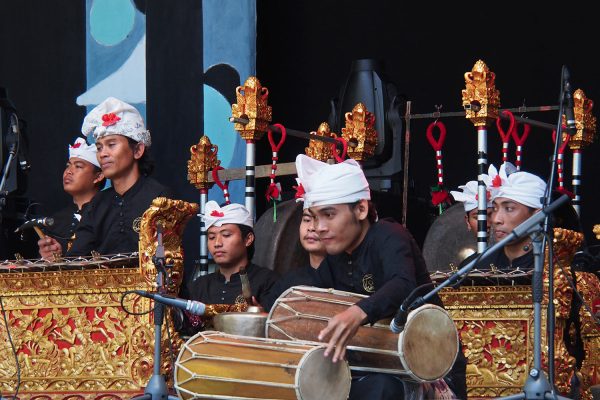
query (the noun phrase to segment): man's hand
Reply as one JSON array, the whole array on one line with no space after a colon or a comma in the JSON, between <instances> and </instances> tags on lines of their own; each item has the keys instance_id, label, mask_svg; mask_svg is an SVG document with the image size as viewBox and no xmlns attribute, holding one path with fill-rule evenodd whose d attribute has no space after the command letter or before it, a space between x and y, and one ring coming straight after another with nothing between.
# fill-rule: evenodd
<instances>
[{"instance_id":1,"label":"man's hand","mask_svg":"<svg viewBox=\"0 0 600 400\"><path fill-rule=\"evenodd\" d=\"M353 337L356 333L358 329L367 319L367 314L359 307L354 305L346 310L336 315L329 321L327 326L319 333L318 338L321 341L327 340L328 336L330 338L324 355L329 356L334 348L336 349L331 360L335 363L338 360L344 359L347 344Z\"/></svg>"},{"instance_id":2,"label":"man's hand","mask_svg":"<svg viewBox=\"0 0 600 400\"><path fill-rule=\"evenodd\" d=\"M62 248L59 242L52 238L47 236L41 239L37 242L39 249L40 256L45 259L50 261L54 261L54 254L62 254Z\"/></svg>"}]
</instances>

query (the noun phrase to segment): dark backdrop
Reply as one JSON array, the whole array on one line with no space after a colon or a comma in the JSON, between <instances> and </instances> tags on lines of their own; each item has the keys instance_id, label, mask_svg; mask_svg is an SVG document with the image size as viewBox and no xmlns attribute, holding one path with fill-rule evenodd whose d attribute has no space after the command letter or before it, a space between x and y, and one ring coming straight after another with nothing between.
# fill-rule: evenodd
<instances>
[{"instance_id":1,"label":"dark backdrop","mask_svg":"<svg viewBox=\"0 0 600 400\"><path fill-rule=\"evenodd\" d=\"M461 90L465 87L463 75L481 58L497 76L502 107L550 105L558 102L562 64L570 68L574 88L582 88L593 101L600 98L597 75L599 67L593 44L599 33L593 14L575 5L550 7L547 3L531 4L525 2L483 6L477 3L439 4L424 2L307 0L299 2L258 1L257 76L269 89L274 121L299 130L313 131L329 116L329 100L337 95L354 59L371 58L383 61L385 72L413 104L413 113L435 112L434 104L443 104L443 111L461 111ZM60 185L67 144L79 130L86 108L75 105L75 98L85 90L85 1L54 0L45 2L0 2L0 50L0 86L5 87L21 118L27 121L32 169L29 175L28 198L43 203L40 214L56 210L68 200ZM201 1L136 1L137 6L147 10L147 82L148 96L147 119L155 144L152 151L157 162L157 178L173 187L182 199L197 201L196 192L186 180L185 162L189 157L189 146L197 141L202 131L202 105ZM421 242L435 212L427 204L430 186L435 184L434 154L424 137L429 120L414 121L412 127L410 174L414 187L409 205L409 226ZM476 133L471 123L462 118L444 119L448 132L444 153L446 185L450 190L476 176ZM589 240L593 223L600 223L595 203L599 193L594 179L598 170L598 143L594 143L583 152L583 222ZM524 148L523 167L544 177L548 176L551 141L548 131L534 129ZM290 161L307 145L303 140L290 138L282 150L280 161ZM490 162L500 162L500 142L495 129L491 127L489 143ZM266 138L257 145L259 164L271 161ZM257 210L259 215L266 210L263 181L257 192ZM397 215L402 205L396 198L379 207ZM527 116L555 124L556 112ZM194 222L185 239L192 242L187 253L195 256ZM567 157L567 186L570 186L571 157ZM282 179L288 197L292 182Z\"/></svg>"},{"instance_id":2,"label":"dark backdrop","mask_svg":"<svg viewBox=\"0 0 600 400\"><path fill-rule=\"evenodd\" d=\"M555 7L536 2L481 3L397 1L343 2L328 0L293 2L278 2L258 0L258 54L257 75L269 89L274 121L299 130L316 130L321 121L326 121L330 111L329 100L337 95L349 72L353 60L367 58L382 60L386 74L412 103L412 113L430 113L436 111L435 105L443 105L442 112L462 111L461 90L465 88L464 73L470 70L478 59L482 59L496 75L496 86L500 91L501 107L557 105L560 94L561 69L564 64L570 69L573 88L582 88L590 99L599 99L600 91L597 75L600 65L593 53L592 38L600 37L595 17L574 5ZM408 225L421 243L435 212L432 207L423 206L429 199L429 188L436 183L434 152L425 138L426 128L432 120L412 120L410 175L413 182L408 209ZM474 126L462 116L443 120L448 132L443 151L446 187L451 191L468 180L476 179L477 170L476 161L477 138ZM598 193L595 177L599 166L597 142L583 151L582 218L587 236L593 238L591 226L600 222L600 216L595 205ZM547 178L550 170L549 158L553 147L550 131L533 128L524 148L523 169ZM495 126L489 129L488 160L498 166L501 161L501 142ZM290 140L282 158L290 160L303 149L304 143ZM556 125L558 112L526 114L526 116ZM566 155L566 186L570 188L571 157ZM386 208L395 216L400 215L401 203L397 197L395 209ZM268 158L268 143L262 143L263 157ZM514 143L509 154L514 161Z\"/></svg>"}]
</instances>

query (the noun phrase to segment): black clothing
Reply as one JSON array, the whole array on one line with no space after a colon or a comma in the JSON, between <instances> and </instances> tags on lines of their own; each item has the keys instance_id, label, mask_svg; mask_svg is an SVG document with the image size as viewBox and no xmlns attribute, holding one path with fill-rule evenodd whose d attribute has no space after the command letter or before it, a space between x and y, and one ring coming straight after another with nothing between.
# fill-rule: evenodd
<instances>
[{"instance_id":1,"label":"black clothing","mask_svg":"<svg viewBox=\"0 0 600 400\"><path fill-rule=\"evenodd\" d=\"M82 214L90 203L87 203L83 205L81 210L79 210L76 204L72 203L52 215L54 222L51 227L44 228L44 232L45 234L54 238L60 243L64 251L66 251L68 243L70 242L82 217Z\"/></svg>"},{"instance_id":2,"label":"black clothing","mask_svg":"<svg viewBox=\"0 0 600 400\"><path fill-rule=\"evenodd\" d=\"M368 322L374 323L380 320L394 315L403 301L415 287L431 282L430 276L418 245L408 230L399 224L386 221L380 221L371 225L361 244L351 254L328 255L318 269L318 282L317 286L368 295L369 297L360 301L356 304L367 314ZM436 294L430 303L442 306L441 300ZM427 293L433 286L424 289L421 294Z\"/></svg>"},{"instance_id":3,"label":"black clothing","mask_svg":"<svg viewBox=\"0 0 600 400\"><path fill-rule=\"evenodd\" d=\"M533 252L530 251L521 256L516 258L511 262L505 254L502 248L482 262L477 263L466 277L462 284L469 284L481 286L490 285L526 285L531 284L532 279L531 274L534 268L534 259ZM474 253L462 261L458 267L459 270L468 264L474 259L479 256L479 253ZM493 277L481 277L476 274L476 269L490 274L493 269L497 269L497 273L492 273Z\"/></svg>"},{"instance_id":4,"label":"black clothing","mask_svg":"<svg viewBox=\"0 0 600 400\"><path fill-rule=\"evenodd\" d=\"M241 282L239 273L232 274L229 281L225 281L225 276L218 271L197 278L190 286L190 299L199 301L208 304L232 304L243 301ZM252 295L256 297L257 301L260 303L264 296L275 282L278 277L277 273L267 268L261 267L251 263L247 266L246 270L252 291Z\"/></svg>"},{"instance_id":5,"label":"black clothing","mask_svg":"<svg viewBox=\"0 0 600 400\"><path fill-rule=\"evenodd\" d=\"M78 256L89 255L93 249L103 255L134 252L138 250L139 233L134 229L134 223L137 223L136 229L139 229L139 219L148 208L156 197L172 197L169 189L152 178L142 176L128 191L121 196L112 187L97 193L83 214L82 219L75 233L76 237L72 247L66 256Z\"/></svg>"},{"instance_id":6,"label":"black clothing","mask_svg":"<svg viewBox=\"0 0 600 400\"><path fill-rule=\"evenodd\" d=\"M273 305L280 295L288 289L294 286L299 286L303 285L308 286L315 286L318 279L316 269L309 264L288 271L280 278L276 281L260 303L263 308L269 312Z\"/></svg>"}]
</instances>

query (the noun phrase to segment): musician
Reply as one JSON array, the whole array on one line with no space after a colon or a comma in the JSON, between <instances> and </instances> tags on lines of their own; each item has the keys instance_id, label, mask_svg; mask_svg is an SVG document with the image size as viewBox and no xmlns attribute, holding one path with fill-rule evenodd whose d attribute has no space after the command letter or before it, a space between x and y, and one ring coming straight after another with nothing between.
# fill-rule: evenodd
<instances>
[{"instance_id":1,"label":"musician","mask_svg":"<svg viewBox=\"0 0 600 400\"><path fill-rule=\"evenodd\" d=\"M284 274L272 287L265 299L261 304L266 310L270 310L274 303L281 294L290 287L302 285L315 286L317 277L317 270L324 259L326 255L325 248L319 237L314 226L314 219L312 215L308 210L304 209L301 221L299 227L299 238L301 246L308 252L309 258L309 262L307 265L293 269Z\"/></svg>"},{"instance_id":2,"label":"musician","mask_svg":"<svg viewBox=\"0 0 600 400\"><path fill-rule=\"evenodd\" d=\"M215 272L202 276L189 285L189 298L208 304L229 304L242 303L246 300L242 293L242 283L240 271L245 271L249 280L252 296L259 302L263 300L265 295L278 278L277 273L269 269L250 263L254 252L254 242L253 219L250 213L243 205L234 203L221 207L214 201L208 201L205 206L205 212L202 218L207 230L207 243L209 252L218 268ZM187 314L193 330L197 331L205 327L203 322L198 318ZM184 322L184 329L189 330L188 324Z\"/></svg>"},{"instance_id":3,"label":"musician","mask_svg":"<svg viewBox=\"0 0 600 400\"><path fill-rule=\"evenodd\" d=\"M93 135L96 143L98 161L105 177L111 180L112 186L98 193L85 211L75 233L76 237L68 256L88 255L94 250L102 254L128 253L138 251L139 231L139 223L142 215L156 197L171 197L171 191L149 176L153 168L149 153L151 137L138 110L134 107L114 97L109 97L96 107L85 117L82 127L82 133L86 136ZM48 259L55 252L65 252L59 242L51 238L45 238L38 242L41 256Z\"/></svg>"},{"instance_id":4,"label":"musician","mask_svg":"<svg viewBox=\"0 0 600 400\"><path fill-rule=\"evenodd\" d=\"M467 230L473 232L473 233L477 239L478 221L477 217L478 213L478 181L470 181L465 184L458 187L462 191L452 191L450 192L455 201L462 202L465 212L465 217L464 217ZM487 220L490 220L493 207L491 200L491 193L488 188L486 191L488 196L487 203ZM488 180L487 178L483 180L487 188L489 185ZM489 232L490 225L488 223L487 227Z\"/></svg>"},{"instance_id":5,"label":"musician","mask_svg":"<svg viewBox=\"0 0 600 400\"><path fill-rule=\"evenodd\" d=\"M531 173L517 170L512 164L507 162L502 165L497 173L495 167L491 166L489 177L491 181L490 189L492 194L493 209L490 221L495 241L499 241L511 233L515 228L534 214L540 211L546 190L546 183L539 177ZM532 251L531 239L527 236L505 246L488 260L490 264L494 264L500 270L512 270L519 269L525 271L533 269L534 260Z\"/></svg>"},{"instance_id":6,"label":"musician","mask_svg":"<svg viewBox=\"0 0 600 400\"><path fill-rule=\"evenodd\" d=\"M105 179L96 156L97 151L95 145L88 145L85 139L79 137L68 147L69 157L63 175L63 190L73 198L71 204L53 214L54 224L44 230L46 234L56 239L64 249L69 249L76 229L81 219L84 210L92 199L105 184Z\"/></svg>"},{"instance_id":7,"label":"musician","mask_svg":"<svg viewBox=\"0 0 600 400\"><path fill-rule=\"evenodd\" d=\"M362 324L371 323L393 316L403 301L417 286L432 282L419 248L411 234L400 224L378 220L377 213L370 199L369 185L359 164L353 160L347 160L342 163L330 165L300 154L296 160L296 168L304 189L304 207L313 216L315 228L328 254L318 269L318 286L368 295L369 296L333 317L319 335L319 340L328 342L325 354L335 362L344 357L347 344ZM393 375L385 374L369 374L353 378L350 399L398 399L404 391L402 381ZM459 351L455 372L448 375L448 381L459 398L466 398L466 386L464 372L467 365L464 356ZM433 302L441 306L441 300L436 296Z\"/></svg>"}]
</instances>

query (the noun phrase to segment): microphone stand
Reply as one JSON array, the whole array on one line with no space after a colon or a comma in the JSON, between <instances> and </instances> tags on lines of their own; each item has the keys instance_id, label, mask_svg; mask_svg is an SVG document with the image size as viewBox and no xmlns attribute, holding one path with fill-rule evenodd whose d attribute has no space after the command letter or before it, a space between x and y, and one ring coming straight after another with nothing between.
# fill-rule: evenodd
<instances>
[{"instance_id":1,"label":"microphone stand","mask_svg":"<svg viewBox=\"0 0 600 400\"><path fill-rule=\"evenodd\" d=\"M153 374L147 385L143 395L133 397L132 400L178 400L177 396L169 395L165 377L161 372L161 354L162 328L164 317L165 305L155 300L153 314L154 312L154 357ZM157 290L161 293L165 293L165 282L169 279L166 268L165 261L165 253L162 238L162 226L157 223L157 246L155 254L153 257L153 262L157 270Z\"/></svg>"},{"instance_id":2,"label":"microphone stand","mask_svg":"<svg viewBox=\"0 0 600 400\"><path fill-rule=\"evenodd\" d=\"M529 372L529 376L521 393L511 396L504 397L501 399L511 400L526 399L530 400L545 399L568 400L568 398L557 395L554 391L541 367L541 305L543 298L543 229L541 225L553 211L569 200L568 195L563 195L520 224L507 236L484 251L481 256L473 260L435 288L422 297L418 297L412 304L409 309L423 305L444 287L455 283L471 270L479 263L485 260L509 243L528 235L532 238L534 262L533 280L532 284L534 313L534 366Z\"/></svg>"},{"instance_id":3,"label":"microphone stand","mask_svg":"<svg viewBox=\"0 0 600 400\"><path fill-rule=\"evenodd\" d=\"M12 136L10 142L8 139L7 141L9 145L9 153L7 161L4 167L3 172L2 178L0 182L0 223L2 220L2 215L1 213L5 205L8 192L5 192L5 188L7 180L11 167L14 158L17 152L18 144L18 139L15 135L14 139ZM7 140L11 135L7 135Z\"/></svg>"}]
</instances>

